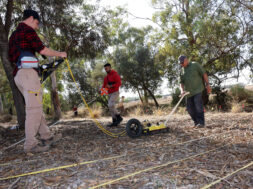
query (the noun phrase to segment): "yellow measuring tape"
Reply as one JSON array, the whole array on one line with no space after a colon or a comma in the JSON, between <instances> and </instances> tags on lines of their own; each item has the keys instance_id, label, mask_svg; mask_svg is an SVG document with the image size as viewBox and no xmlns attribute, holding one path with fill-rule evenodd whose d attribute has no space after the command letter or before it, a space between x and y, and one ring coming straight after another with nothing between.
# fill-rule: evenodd
<instances>
[{"instance_id":1,"label":"yellow measuring tape","mask_svg":"<svg viewBox=\"0 0 253 189\"><path fill-rule=\"evenodd\" d=\"M81 92L81 91L77 84L70 67L69 62L67 58L65 58L65 61L68 67L69 72L72 78L72 79L74 82L82 99L90 114L93 120L99 129L103 130L101 131L108 135L112 137L116 137L123 136L126 134L126 131L123 131L119 133L113 133L105 129L94 117L94 115L92 111L89 107Z\"/></svg>"},{"instance_id":2,"label":"yellow measuring tape","mask_svg":"<svg viewBox=\"0 0 253 189\"><path fill-rule=\"evenodd\" d=\"M48 169L46 169L38 171L31 172L18 175L6 177L4 178L0 178L0 182L2 180L12 179L15 178L22 177L26 176L31 175L42 173L58 170L67 168L74 167L86 164L89 164L101 161L110 160L126 156L124 155L120 155L118 156L114 156L102 159L95 160L82 162L81 163L77 163L69 165L62 166Z\"/></svg>"},{"instance_id":3,"label":"yellow measuring tape","mask_svg":"<svg viewBox=\"0 0 253 189\"><path fill-rule=\"evenodd\" d=\"M26 173L14 176L4 177L6 178L0 178L0 180L5 180L15 178L26 176L38 174L46 172L50 172L53 171L70 167L74 167L74 166L86 164L95 163L99 161L114 159L115 159L127 156L126 155L125 153L124 155L114 156L102 159L90 161L83 162L78 164L74 164L63 166L47 169L41 170L43 171L38 171ZM194 141L201 140L207 138L214 137L212 136L217 136L219 135L229 133L227 132L223 132L225 133L221 133L207 136L208 137L204 137L197 139L195 139L179 143L174 144L170 144L170 145L175 146L190 143ZM0 164L0 166L8 165L12 163L6 163L4 164ZM15 162L18 163L24 163L22 162ZM30 161L34 161L36 160L32 160ZM229 132L231 132L230 130Z\"/></svg>"},{"instance_id":4,"label":"yellow measuring tape","mask_svg":"<svg viewBox=\"0 0 253 189\"><path fill-rule=\"evenodd\" d=\"M181 159L173 161L170 161L164 164L163 164L156 166L155 166L145 169L129 174L118 178L104 183L100 184L96 186L90 187L90 189L93 189L105 186L121 180L125 179L129 177L134 176L138 174L140 174L144 172L150 171L154 169L165 167L172 164L182 162L186 160L192 159L198 156L199 156L215 151L220 148L230 145L231 143L224 145L219 147L205 152L190 156L186 158Z\"/></svg>"},{"instance_id":5,"label":"yellow measuring tape","mask_svg":"<svg viewBox=\"0 0 253 189\"><path fill-rule=\"evenodd\" d=\"M172 146L176 146L186 144L200 140L210 138L216 136L223 135L231 132L233 131L226 131L226 132L215 134L204 137L199 138L186 141L178 143L171 143L167 145L166 145L162 147ZM11 164L15 164L28 163L34 161L38 161L36 160L31 160L27 161L23 162L24 161L16 162L12 162L0 164L0 166L6 166ZM143 149L143 147L141 148L134 149L135 151L139 149Z\"/></svg>"},{"instance_id":6,"label":"yellow measuring tape","mask_svg":"<svg viewBox=\"0 0 253 189\"><path fill-rule=\"evenodd\" d=\"M235 174L240 171L249 167L253 165L253 160L252 162L237 170L219 179L201 188L202 189L206 189L210 188L210 187L215 185L216 184L229 177L233 175L234 174Z\"/></svg>"}]
</instances>

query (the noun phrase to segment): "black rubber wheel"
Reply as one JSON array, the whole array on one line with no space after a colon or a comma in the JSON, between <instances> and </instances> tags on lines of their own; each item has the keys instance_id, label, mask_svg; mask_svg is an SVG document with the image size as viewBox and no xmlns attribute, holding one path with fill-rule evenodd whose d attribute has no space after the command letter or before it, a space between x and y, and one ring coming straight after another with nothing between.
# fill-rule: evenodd
<instances>
[{"instance_id":1,"label":"black rubber wheel","mask_svg":"<svg viewBox=\"0 0 253 189\"><path fill-rule=\"evenodd\" d=\"M135 119L131 119L127 122L126 127L126 131L129 137L134 138L138 137L142 135L143 127L139 120Z\"/></svg>"}]
</instances>

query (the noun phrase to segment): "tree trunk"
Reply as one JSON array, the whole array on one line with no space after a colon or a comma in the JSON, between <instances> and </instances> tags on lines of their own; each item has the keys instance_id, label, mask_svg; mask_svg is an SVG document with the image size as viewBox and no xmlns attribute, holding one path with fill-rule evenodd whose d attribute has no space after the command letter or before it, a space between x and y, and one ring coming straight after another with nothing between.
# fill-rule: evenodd
<instances>
[{"instance_id":1,"label":"tree trunk","mask_svg":"<svg viewBox=\"0 0 253 189\"><path fill-rule=\"evenodd\" d=\"M147 106L148 104L148 95L147 90L143 89L144 93L144 106Z\"/></svg>"},{"instance_id":2,"label":"tree trunk","mask_svg":"<svg viewBox=\"0 0 253 189\"><path fill-rule=\"evenodd\" d=\"M3 106L2 95L0 93L0 114L4 113L3 112Z\"/></svg>"},{"instance_id":3,"label":"tree trunk","mask_svg":"<svg viewBox=\"0 0 253 189\"><path fill-rule=\"evenodd\" d=\"M194 33L191 26L192 25L192 21L190 9L190 1L188 0L184 0L186 1L182 1L182 11L184 12L185 16L185 22L186 26L185 27L189 29L185 30L185 35L187 36L189 45L189 52L191 55L191 59L193 60L195 59L195 55L194 52L196 48L196 41L194 35Z\"/></svg>"},{"instance_id":4,"label":"tree trunk","mask_svg":"<svg viewBox=\"0 0 253 189\"><path fill-rule=\"evenodd\" d=\"M57 85L55 72L54 72L50 75L52 84L51 99L53 104L54 110L54 118L55 120L59 120L61 117L61 111L59 98L57 90Z\"/></svg>"},{"instance_id":5,"label":"tree trunk","mask_svg":"<svg viewBox=\"0 0 253 189\"><path fill-rule=\"evenodd\" d=\"M139 89L137 87L137 91L140 99L142 103L143 105L144 103L142 97L141 97Z\"/></svg>"},{"instance_id":6,"label":"tree trunk","mask_svg":"<svg viewBox=\"0 0 253 189\"><path fill-rule=\"evenodd\" d=\"M13 74L13 69L8 59L8 32L6 32L5 28L2 22L1 17L0 19L0 54L3 66L6 74L9 81L13 96L15 108L16 108L18 123L21 129L24 129L25 125L25 104L23 96L16 86L14 81Z\"/></svg>"},{"instance_id":7,"label":"tree trunk","mask_svg":"<svg viewBox=\"0 0 253 189\"><path fill-rule=\"evenodd\" d=\"M153 94L151 90L147 89L147 90L152 98L153 98L154 102L155 102L156 108L159 108L159 105L156 99L154 94Z\"/></svg>"}]
</instances>

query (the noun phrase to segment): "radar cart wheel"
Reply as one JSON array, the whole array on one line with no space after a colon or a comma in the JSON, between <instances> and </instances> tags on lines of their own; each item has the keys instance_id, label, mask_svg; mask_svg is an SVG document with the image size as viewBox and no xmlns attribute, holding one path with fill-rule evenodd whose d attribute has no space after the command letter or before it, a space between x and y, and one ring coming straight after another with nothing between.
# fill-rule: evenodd
<instances>
[{"instance_id":1,"label":"radar cart wheel","mask_svg":"<svg viewBox=\"0 0 253 189\"><path fill-rule=\"evenodd\" d=\"M138 137L142 135L143 127L139 120L135 119L131 119L127 122L126 127L126 131L129 137L134 138Z\"/></svg>"}]
</instances>

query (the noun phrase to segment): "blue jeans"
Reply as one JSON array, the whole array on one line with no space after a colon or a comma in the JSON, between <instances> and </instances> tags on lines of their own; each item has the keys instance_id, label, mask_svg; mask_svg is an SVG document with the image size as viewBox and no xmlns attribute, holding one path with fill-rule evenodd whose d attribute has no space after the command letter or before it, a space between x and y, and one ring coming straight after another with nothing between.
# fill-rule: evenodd
<instances>
[{"instance_id":1,"label":"blue jeans","mask_svg":"<svg viewBox=\"0 0 253 189\"><path fill-rule=\"evenodd\" d=\"M187 98L187 110L189 114L194 122L195 126L198 124L205 125L204 110L204 108L202 100L202 94L200 93L197 94L191 97Z\"/></svg>"}]
</instances>

